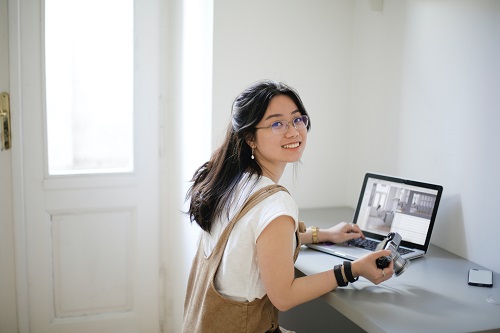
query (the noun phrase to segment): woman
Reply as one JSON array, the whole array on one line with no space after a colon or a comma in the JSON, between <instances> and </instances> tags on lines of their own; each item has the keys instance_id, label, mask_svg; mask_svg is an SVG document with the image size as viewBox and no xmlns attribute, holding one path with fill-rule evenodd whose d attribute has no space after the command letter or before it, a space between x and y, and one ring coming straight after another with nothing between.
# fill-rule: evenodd
<instances>
[{"instance_id":1,"label":"woman","mask_svg":"<svg viewBox=\"0 0 500 333\"><path fill-rule=\"evenodd\" d=\"M296 233L299 227L297 204L286 191L278 191L257 204L241 217L235 217L247 199L258 190L278 183L287 164L299 161L305 148L311 121L298 93L285 84L267 80L254 84L242 92L233 102L232 117L224 141L208 161L197 170L192 179L193 183L186 197L190 200L189 215L202 229L199 252L193 264L185 306L184 331L221 332L280 332L277 326L277 310L284 311L318 297L340 286L344 286L362 276L377 285L393 275L393 264L381 272L374 263L378 257L391 255L390 251L384 250L370 254L351 263L317 274L298 278L294 277L294 252L300 244L328 241L337 243L364 236L356 225L341 223L328 229L309 228L304 232ZM232 230L226 231L227 242L221 245L220 262L209 264L215 267L211 273L197 271L211 255L225 229L233 218L237 219ZM207 290L200 292L194 291L203 281L208 284ZM216 293L212 300L207 301L206 291Z\"/></svg>"}]
</instances>

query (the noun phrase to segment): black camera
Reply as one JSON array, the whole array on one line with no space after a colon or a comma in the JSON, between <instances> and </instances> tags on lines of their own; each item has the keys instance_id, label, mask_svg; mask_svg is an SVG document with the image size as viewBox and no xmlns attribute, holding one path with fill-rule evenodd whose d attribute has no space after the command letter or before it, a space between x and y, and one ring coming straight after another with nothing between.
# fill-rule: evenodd
<instances>
[{"instance_id":1,"label":"black camera","mask_svg":"<svg viewBox=\"0 0 500 333\"><path fill-rule=\"evenodd\" d=\"M399 234L394 232L390 232L376 247L376 251L384 249L392 251L391 255L386 257L381 257L376 260L376 264L379 269L383 269L389 266L390 262L394 260L394 271L397 276L401 275L406 269L409 265L410 261L401 257L398 251L398 248L402 239L402 238Z\"/></svg>"}]
</instances>

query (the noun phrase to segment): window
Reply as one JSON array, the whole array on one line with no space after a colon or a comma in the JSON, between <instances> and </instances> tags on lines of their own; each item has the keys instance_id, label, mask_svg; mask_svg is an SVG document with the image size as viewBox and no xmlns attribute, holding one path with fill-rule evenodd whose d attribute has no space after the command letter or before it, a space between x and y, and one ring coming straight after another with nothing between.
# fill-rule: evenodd
<instances>
[{"instance_id":1,"label":"window","mask_svg":"<svg viewBox=\"0 0 500 333\"><path fill-rule=\"evenodd\" d=\"M49 175L125 172L133 172L133 0L45 0L45 60L48 169Z\"/></svg>"}]
</instances>

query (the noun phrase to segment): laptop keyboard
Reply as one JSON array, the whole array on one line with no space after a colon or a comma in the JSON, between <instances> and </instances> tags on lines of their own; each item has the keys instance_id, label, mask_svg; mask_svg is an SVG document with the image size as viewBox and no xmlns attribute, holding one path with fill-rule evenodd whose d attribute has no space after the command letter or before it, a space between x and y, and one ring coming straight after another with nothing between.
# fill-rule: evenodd
<instances>
[{"instance_id":1,"label":"laptop keyboard","mask_svg":"<svg viewBox=\"0 0 500 333\"><path fill-rule=\"evenodd\" d=\"M369 250L374 251L379 243L375 241L367 239L366 239L359 238L355 239L347 241L347 243L349 246L353 246L358 247Z\"/></svg>"},{"instance_id":2,"label":"laptop keyboard","mask_svg":"<svg viewBox=\"0 0 500 333\"><path fill-rule=\"evenodd\" d=\"M414 252L414 251L409 249L398 247L398 253L399 251L400 255L403 255Z\"/></svg>"},{"instance_id":3,"label":"laptop keyboard","mask_svg":"<svg viewBox=\"0 0 500 333\"><path fill-rule=\"evenodd\" d=\"M354 246L369 250L374 252L376 248L379 243L379 242L373 240L357 238L357 239L350 240L346 242L349 246ZM398 247L398 252L402 255L407 254L413 252L412 250L404 248Z\"/></svg>"}]
</instances>

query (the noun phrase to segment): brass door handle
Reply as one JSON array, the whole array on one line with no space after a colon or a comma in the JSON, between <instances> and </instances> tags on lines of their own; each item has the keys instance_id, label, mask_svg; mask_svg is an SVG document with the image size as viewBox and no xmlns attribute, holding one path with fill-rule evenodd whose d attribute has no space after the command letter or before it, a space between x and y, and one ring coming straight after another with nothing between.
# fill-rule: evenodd
<instances>
[{"instance_id":1,"label":"brass door handle","mask_svg":"<svg viewBox=\"0 0 500 333\"><path fill-rule=\"evenodd\" d=\"M0 115L0 124L1 146L1 150L7 150L11 148L11 130L10 113L10 109L9 94L2 91L0 99L1 104Z\"/></svg>"}]
</instances>

